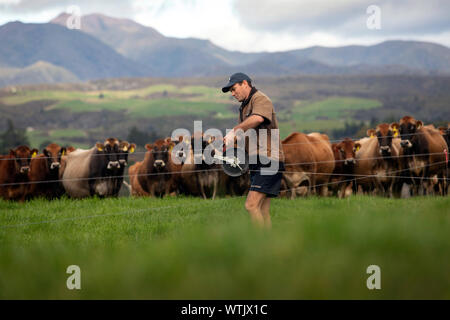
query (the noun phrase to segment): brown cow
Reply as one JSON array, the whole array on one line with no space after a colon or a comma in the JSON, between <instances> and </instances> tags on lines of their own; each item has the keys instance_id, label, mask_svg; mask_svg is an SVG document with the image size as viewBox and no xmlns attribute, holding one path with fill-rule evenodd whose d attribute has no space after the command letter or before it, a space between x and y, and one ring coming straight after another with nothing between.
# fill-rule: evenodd
<instances>
[{"instance_id":1,"label":"brown cow","mask_svg":"<svg viewBox=\"0 0 450 320\"><path fill-rule=\"evenodd\" d=\"M348 196L352 194L353 188L353 181L354 167L356 162L356 158L355 153L361 146L359 143L355 143L351 138L346 138L339 143L333 143L332 148L335 160L335 168L331 177L331 188L335 194L337 194L340 198Z\"/></svg>"},{"instance_id":2,"label":"brown cow","mask_svg":"<svg viewBox=\"0 0 450 320\"><path fill-rule=\"evenodd\" d=\"M64 193L64 189L61 182L59 180L59 170L61 166L61 157L66 155L66 148L53 143L52 143L43 149L43 153L31 160L29 176L30 182L31 182L29 191L31 196L36 197L46 197L47 199L60 198Z\"/></svg>"},{"instance_id":3,"label":"brown cow","mask_svg":"<svg viewBox=\"0 0 450 320\"><path fill-rule=\"evenodd\" d=\"M304 195L308 193L311 187L314 193L321 195L328 195L328 183L330 179L330 175L333 171L335 166L333 152L327 135L318 133L305 134L296 132L290 135L282 141L282 145L285 156L285 166L286 170L283 175L288 190L293 198L298 195Z\"/></svg>"},{"instance_id":4,"label":"brown cow","mask_svg":"<svg viewBox=\"0 0 450 320\"><path fill-rule=\"evenodd\" d=\"M206 158L205 153L206 148L214 141L214 137L207 137L200 133L194 133L194 135L191 139L191 146L188 151L186 163L183 164L181 171L182 171L181 176L182 187L185 193L192 195L200 195L205 199L209 197L214 199L217 193L219 182L219 174L220 168L218 164L214 163L209 164L205 162ZM200 146L199 150L195 150L194 146L197 144ZM214 157L214 149L210 155Z\"/></svg>"},{"instance_id":5,"label":"brown cow","mask_svg":"<svg viewBox=\"0 0 450 320\"><path fill-rule=\"evenodd\" d=\"M148 150L145 154L144 160L133 165L129 168L131 186L132 190L132 195L148 195L154 197L156 196L161 197L166 196L175 191L176 187L173 182L172 177L173 164L170 160L171 149L176 144L172 142L167 138L165 139L160 139L151 144L146 144L145 148Z\"/></svg>"},{"instance_id":6,"label":"brown cow","mask_svg":"<svg viewBox=\"0 0 450 320\"><path fill-rule=\"evenodd\" d=\"M410 116L404 116L399 123L399 130L401 138L401 146L405 156L402 160L402 165L407 168L414 187L415 194L427 194L430 190L433 176L437 175L440 180L439 184L439 193L444 194L445 186L445 176L446 160L445 151L447 147L445 140L437 129L432 126L424 126L421 120L417 120Z\"/></svg>"},{"instance_id":7,"label":"brown cow","mask_svg":"<svg viewBox=\"0 0 450 320\"><path fill-rule=\"evenodd\" d=\"M30 165L31 159L37 155L38 151L37 149L30 150L30 147L22 145L14 149L11 149L9 155L0 157L0 197L7 200L18 200L22 202L26 199L29 194L29 178L28 174L30 170Z\"/></svg>"},{"instance_id":8,"label":"brown cow","mask_svg":"<svg viewBox=\"0 0 450 320\"><path fill-rule=\"evenodd\" d=\"M439 127L439 130L441 134L444 138L447 144L447 147L450 147L450 124L449 122L448 127Z\"/></svg>"},{"instance_id":9,"label":"brown cow","mask_svg":"<svg viewBox=\"0 0 450 320\"><path fill-rule=\"evenodd\" d=\"M138 180L138 173L142 165L143 161L139 161L129 167L129 176L131 188L131 195L134 196L149 196L150 194L143 189L140 184Z\"/></svg>"},{"instance_id":10,"label":"brown cow","mask_svg":"<svg viewBox=\"0 0 450 320\"><path fill-rule=\"evenodd\" d=\"M449 123L447 128L443 127L440 127L439 129L447 144L447 147L445 151L446 160L447 160L446 166L445 170L446 172L445 176L448 178L446 180L447 188L444 193L448 194L449 192L450 186L449 181L450 183L450 156L449 151L450 153L450 123Z\"/></svg>"},{"instance_id":11,"label":"brown cow","mask_svg":"<svg viewBox=\"0 0 450 320\"><path fill-rule=\"evenodd\" d=\"M399 169L399 157L401 152L400 141L396 134L398 126L397 124L390 124L384 123L379 125L374 129L367 130L367 135L371 137L359 140L360 148L356 153L356 164L354 169L356 185L360 186L366 191L370 191L387 196L393 197L394 193L394 184L398 181L397 177Z\"/></svg>"}]
</instances>

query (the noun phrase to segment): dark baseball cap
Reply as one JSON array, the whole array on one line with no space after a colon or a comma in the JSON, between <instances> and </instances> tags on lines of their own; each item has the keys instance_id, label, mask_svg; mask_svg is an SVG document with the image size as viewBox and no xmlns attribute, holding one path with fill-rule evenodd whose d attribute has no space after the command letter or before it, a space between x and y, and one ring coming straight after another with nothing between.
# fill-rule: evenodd
<instances>
[{"instance_id":1,"label":"dark baseball cap","mask_svg":"<svg viewBox=\"0 0 450 320\"><path fill-rule=\"evenodd\" d=\"M250 77L243 73L234 73L229 79L229 80L228 84L224 87L223 86L222 90L224 93L229 91L231 87L235 84L243 81L244 80L248 81L246 82L251 82L251 81Z\"/></svg>"}]
</instances>

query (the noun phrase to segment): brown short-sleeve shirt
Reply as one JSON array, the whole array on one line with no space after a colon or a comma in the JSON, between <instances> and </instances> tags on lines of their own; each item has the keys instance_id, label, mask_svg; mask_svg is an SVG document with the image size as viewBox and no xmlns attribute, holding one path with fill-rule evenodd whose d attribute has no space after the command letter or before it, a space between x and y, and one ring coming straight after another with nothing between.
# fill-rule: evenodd
<instances>
[{"instance_id":1,"label":"brown short-sleeve shirt","mask_svg":"<svg viewBox=\"0 0 450 320\"><path fill-rule=\"evenodd\" d=\"M279 135L279 131L271 131L271 129L278 129L278 123L272 102L268 96L258 90L259 91L254 92L247 104L242 108L241 113L242 116L239 119L239 124L252 115L259 115L264 118L264 122L254 129L257 131L257 145L250 145L246 147L250 155L255 154L259 154L259 148L267 148L267 155L270 159L284 162L284 156ZM267 139L260 139L260 129L266 129L267 135ZM278 142L273 145L271 143L271 137L274 132L278 137L274 136L274 140Z\"/></svg>"}]
</instances>

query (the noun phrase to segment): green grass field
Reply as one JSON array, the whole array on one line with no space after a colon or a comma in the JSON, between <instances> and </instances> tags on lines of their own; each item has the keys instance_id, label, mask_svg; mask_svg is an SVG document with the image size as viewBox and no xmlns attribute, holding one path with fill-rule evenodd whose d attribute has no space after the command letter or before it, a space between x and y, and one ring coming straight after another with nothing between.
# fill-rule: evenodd
<instances>
[{"instance_id":1,"label":"green grass field","mask_svg":"<svg viewBox=\"0 0 450 320\"><path fill-rule=\"evenodd\" d=\"M272 215L273 227L271 231L258 230L252 226L244 209L244 198L224 198L212 201L183 197L162 199L133 198L72 200L66 199L55 201L36 200L23 204L0 201L0 298L70 299L74 298L103 299L354 299L450 299L450 198L387 199L372 197L355 197L343 200L333 198L275 199L272 203ZM366 268L373 264L381 267L381 290L368 290ZM81 269L81 290L68 290L66 268L70 265L78 265Z\"/></svg>"},{"instance_id":2,"label":"green grass field","mask_svg":"<svg viewBox=\"0 0 450 320\"><path fill-rule=\"evenodd\" d=\"M332 129L339 129L343 128L348 120L353 118L357 111L368 110L381 107L381 102L373 99L368 99L353 97L329 97L318 101L297 101L294 105L292 109L287 112L280 112L280 133L283 138L295 131L316 131L323 132Z\"/></svg>"},{"instance_id":3,"label":"green grass field","mask_svg":"<svg viewBox=\"0 0 450 320\"><path fill-rule=\"evenodd\" d=\"M50 141L58 144L62 146L69 145L75 146L79 148L90 148L91 146L87 144L71 141L75 138L86 137L87 133L85 131L76 129L59 129L55 130L46 130L48 131L40 130L34 130L26 133L30 142L30 146L38 148L44 142Z\"/></svg>"}]
</instances>

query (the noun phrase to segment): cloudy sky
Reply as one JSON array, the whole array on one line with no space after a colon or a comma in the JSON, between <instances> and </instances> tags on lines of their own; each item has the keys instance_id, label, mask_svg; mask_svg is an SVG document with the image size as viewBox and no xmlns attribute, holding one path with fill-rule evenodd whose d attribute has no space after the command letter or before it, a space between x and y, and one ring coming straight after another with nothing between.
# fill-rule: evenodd
<instances>
[{"instance_id":1,"label":"cloudy sky","mask_svg":"<svg viewBox=\"0 0 450 320\"><path fill-rule=\"evenodd\" d=\"M80 8L81 14L100 13L116 17L130 18L140 23L154 28L166 36L181 37L193 37L207 39L227 49L251 52L258 51L279 51L307 47L315 45L330 46L338 46L352 44L372 44L391 39L418 40L436 42L450 47L450 0L278 0L86 0L0 0L0 24L15 20L26 22L46 22L75 4Z\"/></svg>"}]
</instances>

